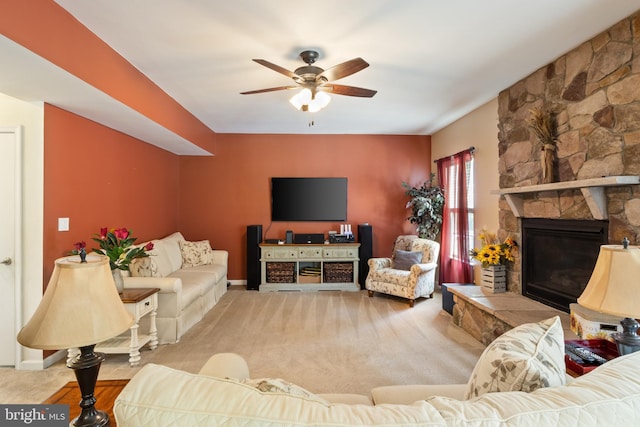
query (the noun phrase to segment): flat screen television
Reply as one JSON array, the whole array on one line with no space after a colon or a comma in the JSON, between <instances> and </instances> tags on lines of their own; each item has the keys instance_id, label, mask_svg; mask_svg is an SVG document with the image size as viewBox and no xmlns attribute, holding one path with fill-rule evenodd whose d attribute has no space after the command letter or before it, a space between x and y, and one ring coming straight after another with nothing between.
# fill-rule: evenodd
<instances>
[{"instance_id":1,"label":"flat screen television","mask_svg":"<svg viewBox=\"0 0 640 427\"><path fill-rule=\"evenodd\" d=\"M309 178L277 177L271 177L271 215L272 221L347 221L347 178L340 177L332 178L323 178L319 177Z\"/></svg>"}]
</instances>

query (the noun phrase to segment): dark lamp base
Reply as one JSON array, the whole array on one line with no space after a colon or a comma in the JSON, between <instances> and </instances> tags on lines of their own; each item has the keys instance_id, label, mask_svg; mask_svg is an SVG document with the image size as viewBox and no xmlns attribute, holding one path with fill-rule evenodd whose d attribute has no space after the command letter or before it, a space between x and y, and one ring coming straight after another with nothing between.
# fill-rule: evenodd
<instances>
[{"instance_id":1,"label":"dark lamp base","mask_svg":"<svg viewBox=\"0 0 640 427\"><path fill-rule=\"evenodd\" d=\"M635 319L629 318L625 318L620 322L623 328L623 332L612 334L612 336L616 342L620 356L632 353L640 350L640 336L636 333L640 325Z\"/></svg>"},{"instance_id":2,"label":"dark lamp base","mask_svg":"<svg viewBox=\"0 0 640 427\"><path fill-rule=\"evenodd\" d=\"M79 405L82 409L80 415L75 419L71 421L71 425L79 427L98 426L102 427L110 425L109 417L106 413L95 409L96 397L95 399L94 392L100 367L102 362L105 358L104 353L94 353L94 349L95 345L91 345L80 348L81 353L66 365L70 368L73 369L80 389L82 398Z\"/></svg>"}]
</instances>

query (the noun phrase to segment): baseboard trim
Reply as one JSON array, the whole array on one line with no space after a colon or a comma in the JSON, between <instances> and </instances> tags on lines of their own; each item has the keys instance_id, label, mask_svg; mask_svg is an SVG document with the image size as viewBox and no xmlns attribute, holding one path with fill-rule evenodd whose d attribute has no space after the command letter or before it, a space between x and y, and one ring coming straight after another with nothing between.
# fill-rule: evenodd
<instances>
[{"instance_id":1,"label":"baseboard trim","mask_svg":"<svg viewBox=\"0 0 640 427\"><path fill-rule=\"evenodd\" d=\"M51 366L57 362L61 360L66 358L67 352L66 350L59 350L44 359L36 358L21 360L15 365L15 370L29 370L33 371L38 370L43 370Z\"/></svg>"},{"instance_id":2,"label":"baseboard trim","mask_svg":"<svg viewBox=\"0 0 640 427\"><path fill-rule=\"evenodd\" d=\"M15 368L18 370L28 370L33 371L38 370L42 370L44 369L42 360L28 360L26 361L20 361L18 365L17 364Z\"/></svg>"},{"instance_id":3,"label":"baseboard trim","mask_svg":"<svg viewBox=\"0 0 640 427\"><path fill-rule=\"evenodd\" d=\"M61 360L66 359L67 355L67 350L58 350L53 354L49 356L44 359L43 364L44 368L47 368L51 366L57 362Z\"/></svg>"}]
</instances>

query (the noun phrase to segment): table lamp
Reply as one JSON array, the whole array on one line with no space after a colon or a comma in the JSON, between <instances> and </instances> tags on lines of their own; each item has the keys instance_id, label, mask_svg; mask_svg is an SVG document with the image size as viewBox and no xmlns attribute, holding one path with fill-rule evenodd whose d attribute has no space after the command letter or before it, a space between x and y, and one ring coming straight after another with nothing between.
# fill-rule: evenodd
<instances>
[{"instance_id":1,"label":"table lamp","mask_svg":"<svg viewBox=\"0 0 640 427\"><path fill-rule=\"evenodd\" d=\"M611 334L616 342L620 356L640 350L640 337L636 332L640 325L636 319L640 317L640 303L637 298L640 293L640 246L628 246L628 241L625 237L622 245L605 245L601 246L594 270L585 289L576 302L581 305L591 310L625 318L620 322L624 331Z\"/></svg>"},{"instance_id":2,"label":"table lamp","mask_svg":"<svg viewBox=\"0 0 640 427\"><path fill-rule=\"evenodd\" d=\"M68 368L73 369L82 395L80 403L81 414L71 422L76 426L109 426L109 418L106 413L95 409L94 391L101 364L105 357L103 353L94 353L95 344L113 337L129 329L133 322L133 318L126 310L118 295L110 269L108 256L90 255L83 263L78 255L55 260L55 268L42 299L33 316L20 332L17 337L18 342L27 347L46 350L56 350L80 347L80 354L67 363Z\"/></svg>"}]
</instances>

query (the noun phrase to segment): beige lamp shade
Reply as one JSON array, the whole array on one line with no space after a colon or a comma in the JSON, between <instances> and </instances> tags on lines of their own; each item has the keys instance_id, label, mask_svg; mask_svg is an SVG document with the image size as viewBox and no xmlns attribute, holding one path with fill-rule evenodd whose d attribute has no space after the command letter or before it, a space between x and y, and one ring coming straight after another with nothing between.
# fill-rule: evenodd
<instances>
[{"instance_id":1,"label":"beige lamp shade","mask_svg":"<svg viewBox=\"0 0 640 427\"><path fill-rule=\"evenodd\" d=\"M116 289L107 257L96 255L87 256L87 262L81 264L79 256L64 257L55 261L55 268L40 304L31 319L20 332L17 338L19 343L30 348L53 350L87 346L95 344L118 335L130 328L134 321L123 305Z\"/></svg>"},{"instance_id":2,"label":"beige lamp shade","mask_svg":"<svg viewBox=\"0 0 640 427\"><path fill-rule=\"evenodd\" d=\"M592 275L584 291L577 301L582 306L599 312L627 318L640 318L640 302L637 298L640 294L640 246L629 246L625 249L622 245L603 245L600 249L599 255Z\"/></svg>"}]
</instances>

